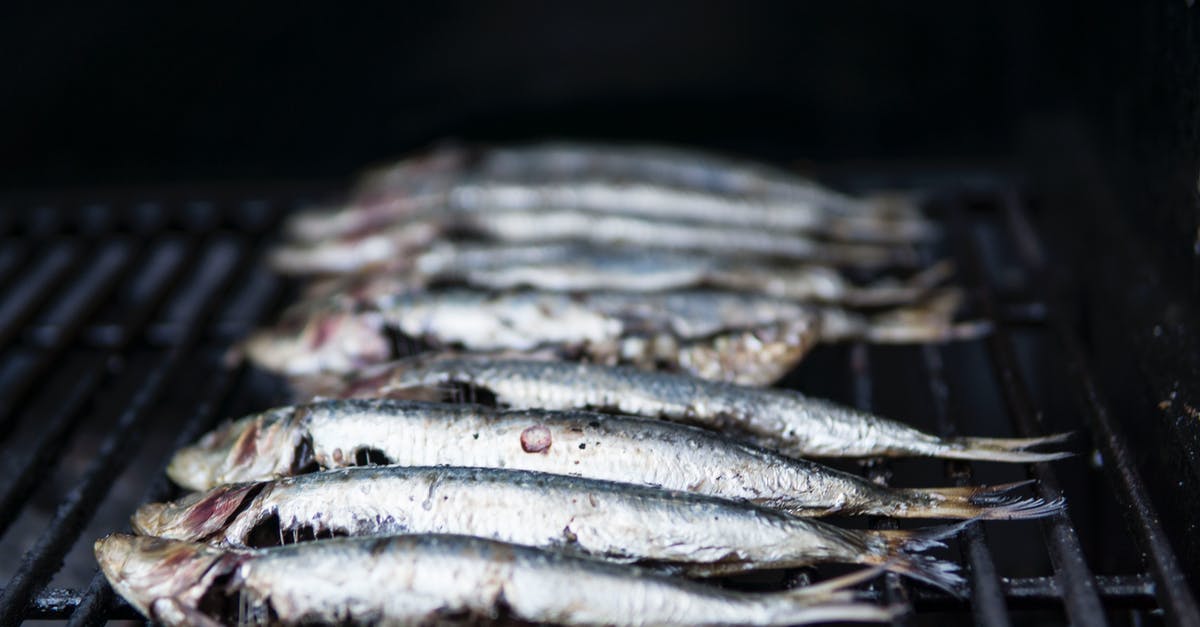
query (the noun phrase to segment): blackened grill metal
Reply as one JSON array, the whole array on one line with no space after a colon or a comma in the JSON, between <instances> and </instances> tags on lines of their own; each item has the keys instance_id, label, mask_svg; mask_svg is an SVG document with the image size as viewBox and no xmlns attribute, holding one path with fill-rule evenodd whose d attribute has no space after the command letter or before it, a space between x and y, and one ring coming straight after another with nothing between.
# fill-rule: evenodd
<instances>
[{"instance_id":1,"label":"blackened grill metal","mask_svg":"<svg viewBox=\"0 0 1200 627\"><path fill-rule=\"evenodd\" d=\"M134 377L135 392L118 408L112 429L97 443L78 483L52 499L58 502L39 536L28 546L0 595L0 625L31 619L64 619L74 626L139 616L114 594L98 572L84 588L47 586L74 545L94 540L81 535L134 455L151 455L164 463L169 450L145 450L142 434L155 417L155 407L184 387L201 390L190 413L170 425L175 447L193 439L233 409L253 409L249 372L219 367L222 350L281 305L287 287L260 267L261 254L285 213L304 203L314 190L290 187L279 190L206 190L206 194L163 192L68 199L48 197L9 200L0 229L5 244L0 252L0 433L6 457L16 459L0 479L0 534L28 513L40 479L119 378ZM1042 536L1020 549L1049 557L1053 576L1009 578L999 576L985 526L970 526L957 543L971 590L964 601L887 576L872 589L880 601L912 601L917 613L899 620L902 624L920 622L932 611L937 624L1009 625L1019 622L1022 611L1055 609L1072 624L1103 625L1114 619L1160 614L1171 624L1200 624L1200 613L1121 435L1093 381L1085 355L1062 303L1047 296L1057 293L1019 195L1002 179L966 187L944 186L933 202L948 224L947 240L982 314L995 322L995 333L985 340L993 377L1015 432L1025 437L1044 433L1037 404L1022 376L1011 329L1032 324L1049 332L1077 401L1079 446L1090 440L1100 457L1107 481L1094 488L1114 492L1143 563L1127 573L1096 575L1089 566L1070 518L1066 514L1041 521ZM966 202L985 205L1018 255L1026 281L1022 306L1012 308L981 260L979 211L967 211ZM953 399L969 397L974 390L949 382L945 347L925 346L913 350L926 383L936 429L947 436L972 430L953 409ZM880 382L871 372L873 348L858 343L847 349L846 385L851 402L870 409ZM66 357L92 352L90 364L59 399L42 383ZM151 285L129 309L104 319L113 294L138 280ZM1027 473L1040 481L1037 495L1051 500L1062 492L1053 464L1034 464ZM141 478L141 502L175 496L160 467L158 474ZM969 485L975 480L971 463L947 462L942 479L948 484ZM897 463L865 464L864 471L877 482L903 478ZM36 421L35 437L15 451L11 433L24 421ZM170 264L155 256L156 246L171 239L181 251ZM132 352L151 353L150 367L134 368ZM180 380L188 366L205 373L201 381ZM810 573L804 569L787 578L790 583L806 582ZM233 325L217 313L238 306Z\"/></svg>"}]
</instances>

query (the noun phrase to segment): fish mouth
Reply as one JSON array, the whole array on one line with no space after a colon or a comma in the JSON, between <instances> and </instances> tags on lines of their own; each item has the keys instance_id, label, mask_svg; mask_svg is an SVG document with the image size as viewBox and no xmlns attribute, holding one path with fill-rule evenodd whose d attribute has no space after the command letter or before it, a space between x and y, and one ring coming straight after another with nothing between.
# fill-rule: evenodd
<instances>
[{"instance_id":1,"label":"fish mouth","mask_svg":"<svg viewBox=\"0 0 1200 627\"><path fill-rule=\"evenodd\" d=\"M206 447L202 442L183 448L174 455L167 468L166 472L169 478L178 485L189 490L205 490L213 484L216 470L223 461L225 456L219 451Z\"/></svg>"},{"instance_id":2,"label":"fish mouth","mask_svg":"<svg viewBox=\"0 0 1200 627\"><path fill-rule=\"evenodd\" d=\"M196 443L179 450L172 458L167 469L168 476L181 487L198 491L208 490L222 484L255 481L294 473L300 469L296 465L302 462L302 432L294 426L306 414L304 406L278 408L228 423L205 435Z\"/></svg>"},{"instance_id":3,"label":"fish mouth","mask_svg":"<svg viewBox=\"0 0 1200 627\"><path fill-rule=\"evenodd\" d=\"M393 347L380 316L371 313L336 311L317 311L312 313L299 325L293 322L274 329L260 330L249 337L242 345L241 350L251 362L266 370L292 376L316 374L327 372L347 372L362 366L386 361L394 356Z\"/></svg>"},{"instance_id":4,"label":"fish mouth","mask_svg":"<svg viewBox=\"0 0 1200 627\"><path fill-rule=\"evenodd\" d=\"M168 505L164 503L148 503L139 507L131 519L131 525L136 534L148 536L161 536L167 514Z\"/></svg>"},{"instance_id":5,"label":"fish mouth","mask_svg":"<svg viewBox=\"0 0 1200 627\"><path fill-rule=\"evenodd\" d=\"M233 445L240 440L242 435L249 427L249 421L237 421L223 426L203 436L199 441L176 452L169 463L166 472L169 478L181 487L195 491L208 489L215 484Z\"/></svg>"},{"instance_id":6,"label":"fish mouth","mask_svg":"<svg viewBox=\"0 0 1200 627\"><path fill-rule=\"evenodd\" d=\"M95 555L102 571L114 589L147 617L156 620L155 605L159 600L168 599L176 605L194 609L215 578L221 574L231 572L241 556L223 553L202 545L158 538L117 533L98 539L94 546Z\"/></svg>"}]
</instances>

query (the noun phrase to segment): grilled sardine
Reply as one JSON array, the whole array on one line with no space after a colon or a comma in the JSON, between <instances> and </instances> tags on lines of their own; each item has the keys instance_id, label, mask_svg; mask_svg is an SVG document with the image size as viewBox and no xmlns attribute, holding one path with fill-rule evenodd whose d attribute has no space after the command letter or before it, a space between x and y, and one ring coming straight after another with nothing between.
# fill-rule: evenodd
<instances>
[{"instance_id":1,"label":"grilled sardine","mask_svg":"<svg viewBox=\"0 0 1200 627\"><path fill-rule=\"evenodd\" d=\"M170 503L145 504L133 517L133 527L140 534L239 548L261 548L326 537L440 533L467 535L581 554L613 561L661 565L693 575L711 576L760 569L787 568L826 562L878 565L955 592L962 583L953 564L909 553L940 545L937 539L954 531L953 527L916 532L851 530L735 501L611 482L516 470L383 466L332 470L259 483L226 485Z\"/></svg>"},{"instance_id":2,"label":"grilled sardine","mask_svg":"<svg viewBox=\"0 0 1200 627\"><path fill-rule=\"evenodd\" d=\"M204 436L199 442L176 453L168 468L169 477L185 488L204 490L223 484L290 476L314 469L360 465L443 466L508 468L650 486L747 501L800 515L863 514L920 518L1029 518L1056 512L1063 504L1005 497L1008 487L912 489L889 488L812 462L785 457L695 427L650 419L579 412L501 411L473 405L374 400L342 400L279 408L231 422Z\"/></svg>"},{"instance_id":3,"label":"grilled sardine","mask_svg":"<svg viewBox=\"0 0 1200 627\"><path fill-rule=\"evenodd\" d=\"M334 300L327 305L307 303L289 313L277 327L256 333L242 345L248 357L262 368L291 375L344 371L387 360L389 330L430 346L480 352L543 350L548 355L585 358L603 364L626 363L649 369L668 367L702 377L753 385L769 385L792 369L817 341L838 341L855 338L886 343L945 341L975 338L989 329L983 322L953 323L959 292L949 290L923 304L867 316L842 308L807 304L746 294L700 290L661 293L613 292L574 293L543 291L497 293L454 289L370 295L358 301Z\"/></svg>"},{"instance_id":4,"label":"grilled sardine","mask_svg":"<svg viewBox=\"0 0 1200 627\"><path fill-rule=\"evenodd\" d=\"M578 242L601 246L630 246L653 250L706 252L734 256L806 261L843 267L870 268L918 264L918 254L912 247L903 245L819 240L806 234L700 223L673 222L618 214L600 214L560 209L541 211L496 211L448 214L434 210L419 214L410 219L371 230L319 241L287 244L273 251L270 261L278 271L293 274L312 274L350 272L389 264L392 260L424 250L439 236L461 233L496 242L530 244L535 243Z\"/></svg>"},{"instance_id":5,"label":"grilled sardine","mask_svg":"<svg viewBox=\"0 0 1200 627\"><path fill-rule=\"evenodd\" d=\"M289 223L288 230L296 239L311 241L358 232L409 217L434 202L444 211L529 210L548 207L768 228L807 230L849 238L923 238L933 233L929 223L921 219L919 212L892 199L859 199L830 190L783 170L699 151L650 146L611 146L561 143L497 148L475 152L447 146L368 174L360 184L348 208L300 214Z\"/></svg>"},{"instance_id":6,"label":"grilled sardine","mask_svg":"<svg viewBox=\"0 0 1200 627\"><path fill-rule=\"evenodd\" d=\"M942 438L869 413L790 390L752 388L674 374L562 361L503 360L464 356L414 358L367 370L355 379L308 391L331 396L356 397L405 397L415 393L427 398L441 391L461 394L464 387L474 396L494 398L497 405L510 408L587 409L666 419L734 433L783 454L798 457L838 457L917 456L1023 463L1056 460L1070 455L1063 452L1038 452L1025 449L1063 441L1069 434L1027 439L956 437Z\"/></svg>"},{"instance_id":7,"label":"grilled sardine","mask_svg":"<svg viewBox=\"0 0 1200 627\"><path fill-rule=\"evenodd\" d=\"M436 283L461 282L480 289L500 290L524 288L572 292L605 291L649 292L710 287L735 292L746 292L790 300L873 307L913 303L951 275L950 263L938 263L904 280L889 278L864 285L854 284L835 268L820 265L770 264L689 253L559 244L502 245L446 242L433 247L411 259L402 258L379 272L334 277L311 286L304 294L310 300L333 297L348 293L358 300L418 290Z\"/></svg>"},{"instance_id":8,"label":"grilled sardine","mask_svg":"<svg viewBox=\"0 0 1200 627\"><path fill-rule=\"evenodd\" d=\"M873 572L788 592L753 594L728 591L601 562L470 537L439 535L338 539L253 551L228 551L206 545L115 533L95 542L96 557L112 587L152 621L169 625L288 625L343 624L404 625L510 620L571 625L785 625L842 620L885 621L900 610L853 601L850 593L837 592L838 587L864 579Z\"/></svg>"}]
</instances>

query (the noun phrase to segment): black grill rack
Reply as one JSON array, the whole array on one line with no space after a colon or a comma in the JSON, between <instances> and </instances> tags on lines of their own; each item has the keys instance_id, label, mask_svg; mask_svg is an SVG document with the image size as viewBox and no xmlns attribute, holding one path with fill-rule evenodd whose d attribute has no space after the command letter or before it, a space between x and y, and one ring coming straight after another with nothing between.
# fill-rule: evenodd
<instances>
[{"instance_id":1,"label":"black grill rack","mask_svg":"<svg viewBox=\"0 0 1200 627\"><path fill-rule=\"evenodd\" d=\"M139 617L95 571L90 541L120 528L138 503L176 495L161 471L170 452L213 426L218 419L264 407L252 372L222 367L228 344L265 320L287 298L289 287L268 272L259 259L284 215L321 194L323 187L290 185L244 189L224 188L112 191L67 196L35 195L1 201L0 229L0 442L7 465L0 479L0 543L11 558L0 600L0 624L51 618L79 625ZM1008 625L1032 616L1048 624L1140 624L1147 619L1183 625L1200 624L1198 609L1123 438L1090 374L1087 356L1052 277L1021 197L1004 178L956 176L919 181L934 190L932 209L947 218L946 241L980 315L994 322L996 332L972 346L882 347L821 347L786 383L900 418L924 417L922 427L944 433L1033 436L1066 428L1079 431L1076 459L1005 470L959 462L874 462L858 466L876 481L966 485L1010 471L1038 479L1037 495L1049 501L1065 494L1069 512L1037 523L1014 523L1018 536L997 522L971 526L954 542L969 581L969 594L962 600L887 575L867 592L885 601L909 600L917 610L899 623ZM989 395L999 399L1001 425L966 419L971 399ZM1124 561L1103 559L1114 536L1137 544ZM1030 351L1048 363L1060 387L1041 384L1043 369L1031 367ZM1066 406L1047 401L1046 387L1069 392ZM1025 572L1044 562L1048 572L1001 576L1012 563ZM809 580L810 570L790 574L793 583ZM1096 573L1098 560L1113 572ZM1063 482L1061 468L1076 476Z\"/></svg>"}]
</instances>

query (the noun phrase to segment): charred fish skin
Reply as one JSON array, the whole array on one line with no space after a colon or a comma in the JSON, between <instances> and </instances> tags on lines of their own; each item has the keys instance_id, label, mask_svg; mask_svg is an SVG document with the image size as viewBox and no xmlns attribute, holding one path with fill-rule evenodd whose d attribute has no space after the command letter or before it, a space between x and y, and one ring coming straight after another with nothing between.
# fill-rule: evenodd
<instances>
[{"instance_id":1,"label":"charred fish skin","mask_svg":"<svg viewBox=\"0 0 1200 627\"><path fill-rule=\"evenodd\" d=\"M504 619L572 625L784 625L833 620L888 620L900 610L851 601L848 594L819 588L791 592L752 594L727 591L618 566L481 539L444 535L403 536L387 538L337 539L250 552L223 551L204 545L115 533L96 542L97 559L114 588L151 619L169 624L352 624L411 625L468 617L490 621Z\"/></svg>"},{"instance_id":2,"label":"charred fish skin","mask_svg":"<svg viewBox=\"0 0 1200 627\"><path fill-rule=\"evenodd\" d=\"M633 368L568 362L484 359L463 357L401 361L371 372L375 387L350 384L355 394L386 396L407 388L465 385L492 394L500 405L515 408L537 407L555 410L588 409L672 420L739 434L787 455L826 457L926 456L943 458L1025 463L1058 459L1071 455L1064 452L1037 452L1024 449L1063 441L1069 434L1026 439L982 438L940 438L895 421L821 399L807 397L792 390L754 388L670 373L644 371Z\"/></svg>"},{"instance_id":3,"label":"charred fish skin","mask_svg":"<svg viewBox=\"0 0 1200 627\"><path fill-rule=\"evenodd\" d=\"M650 563L696 575L717 575L752 570L788 568L827 562L879 565L955 592L963 582L954 565L908 552L930 548L956 528L917 532L880 532L850 530L744 503L686 493L558 475L504 469L388 466L332 470L256 484L228 485L172 503L143 505L133 517L133 527L139 534L239 548L259 548L311 538L436 533L465 535L592 556L609 561Z\"/></svg>"},{"instance_id":4,"label":"charred fish skin","mask_svg":"<svg viewBox=\"0 0 1200 627\"><path fill-rule=\"evenodd\" d=\"M176 454L169 465L168 476L185 488L203 490L219 485L289 476L314 466L327 469L376 463L409 466L444 466L508 468L651 486L746 501L800 515L861 514L922 518L1029 518L1061 510L1061 504L1002 497L1007 488L893 489L808 461L786 457L694 427L650 419L577 412L530 410L505 412L478 406L376 399L324 401L258 414L227 424Z\"/></svg>"}]
</instances>

